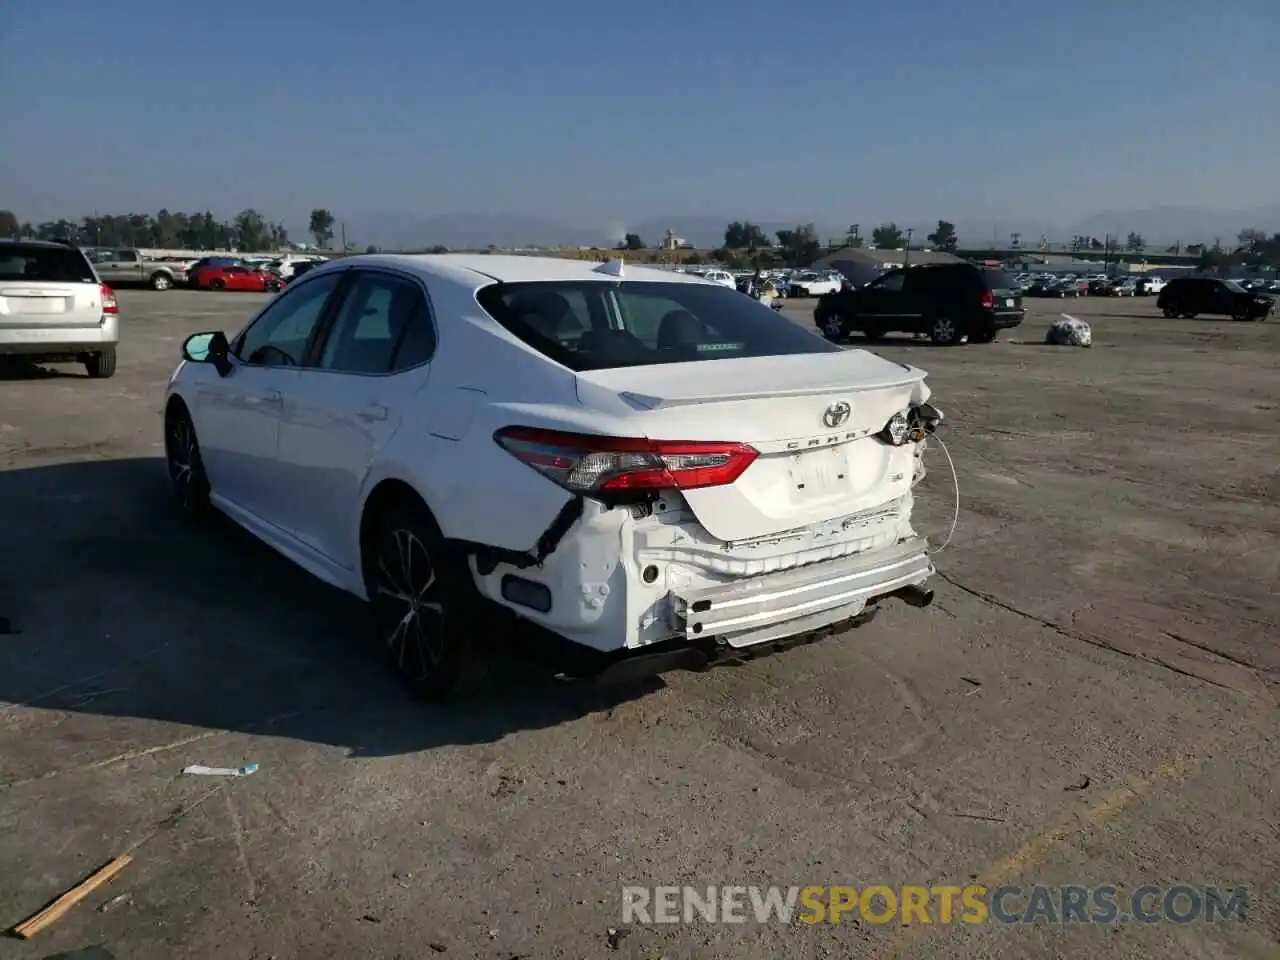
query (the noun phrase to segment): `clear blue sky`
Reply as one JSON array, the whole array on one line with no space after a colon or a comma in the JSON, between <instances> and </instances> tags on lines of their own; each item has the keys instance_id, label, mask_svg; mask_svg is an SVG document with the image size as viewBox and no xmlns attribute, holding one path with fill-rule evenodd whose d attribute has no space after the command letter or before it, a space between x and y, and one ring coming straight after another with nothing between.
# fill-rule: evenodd
<instances>
[{"instance_id":1,"label":"clear blue sky","mask_svg":"<svg viewBox=\"0 0 1280 960\"><path fill-rule=\"evenodd\" d=\"M658 215L742 215L762 219L830 221L986 217L1068 220L1104 210L1176 205L1229 209L1280 200L1280 0L1088 0L1079 3L912 0L601 2L503 0L462 3L329 0L193 2L0 0L0 76L7 94L0 118L0 205L31 221L101 211L210 209L226 217L249 205L295 225L321 204L345 216L385 210L528 214L591 226Z\"/></svg>"}]
</instances>

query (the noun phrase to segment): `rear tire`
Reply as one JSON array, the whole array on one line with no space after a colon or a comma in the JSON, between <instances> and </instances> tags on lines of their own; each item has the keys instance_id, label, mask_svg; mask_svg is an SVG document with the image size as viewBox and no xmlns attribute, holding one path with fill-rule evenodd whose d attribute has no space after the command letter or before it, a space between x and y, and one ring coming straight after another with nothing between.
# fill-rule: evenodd
<instances>
[{"instance_id":1,"label":"rear tire","mask_svg":"<svg viewBox=\"0 0 1280 960\"><path fill-rule=\"evenodd\" d=\"M465 559L448 548L433 517L423 504L407 499L390 507L376 523L363 549L364 576L376 642L408 691L418 699L437 700L473 692L483 681L489 665L470 637L480 628L484 611Z\"/></svg>"},{"instance_id":2,"label":"rear tire","mask_svg":"<svg viewBox=\"0 0 1280 960\"><path fill-rule=\"evenodd\" d=\"M117 353L114 345L106 347L99 353L91 354L84 360L84 364L90 378L109 378L115 374L117 363Z\"/></svg>"},{"instance_id":3,"label":"rear tire","mask_svg":"<svg viewBox=\"0 0 1280 960\"><path fill-rule=\"evenodd\" d=\"M166 274L161 272L157 272L150 278L152 288L157 291L161 291L169 289L172 285L172 279Z\"/></svg>"},{"instance_id":4,"label":"rear tire","mask_svg":"<svg viewBox=\"0 0 1280 960\"><path fill-rule=\"evenodd\" d=\"M997 339L998 331L994 329L973 334L970 338L973 343L985 344L993 342Z\"/></svg>"},{"instance_id":5,"label":"rear tire","mask_svg":"<svg viewBox=\"0 0 1280 960\"><path fill-rule=\"evenodd\" d=\"M935 345L948 346L958 344L962 335L959 327L953 319L946 317L936 317L931 322L929 335L931 340Z\"/></svg>"}]
</instances>

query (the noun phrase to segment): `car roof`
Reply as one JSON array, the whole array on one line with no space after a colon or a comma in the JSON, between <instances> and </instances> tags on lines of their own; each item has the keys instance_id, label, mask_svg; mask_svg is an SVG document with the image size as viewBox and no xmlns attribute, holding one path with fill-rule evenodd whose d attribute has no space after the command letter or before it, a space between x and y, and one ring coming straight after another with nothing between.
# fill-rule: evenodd
<instances>
[{"instance_id":1,"label":"car roof","mask_svg":"<svg viewBox=\"0 0 1280 960\"><path fill-rule=\"evenodd\" d=\"M602 264L598 261L510 255L462 254L368 254L332 260L322 266L321 271L353 266L384 266L477 288L493 281L508 283L546 281L611 281L615 280L684 283L707 283L703 278L667 270L623 263L621 279L612 272L601 272Z\"/></svg>"},{"instance_id":2,"label":"car roof","mask_svg":"<svg viewBox=\"0 0 1280 960\"><path fill-rule=\"evenodd\" d=\"M62 249L80 249L71 244L57 241L52 241L36 239L14 238L0 238L0 244L21 244L27 246Z\"/></svg>"}]
</instances>

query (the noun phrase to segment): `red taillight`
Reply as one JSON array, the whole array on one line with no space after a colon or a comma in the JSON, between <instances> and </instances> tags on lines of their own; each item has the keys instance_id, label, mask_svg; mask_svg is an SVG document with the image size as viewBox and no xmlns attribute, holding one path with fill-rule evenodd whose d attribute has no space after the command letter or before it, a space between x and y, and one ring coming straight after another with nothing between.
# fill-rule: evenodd
<instances>
[{"instance_id":1,"label":"red taillight","mask_svg":"<svg viewBox=\"0 0 1280 960\"><path fill-rule=\"evenodd\" d=\"M981 303L982 308L987 309L992 309L995 305L995 296L993 292L989 290L983 292Z\"/></svg>"},{"instance_id":2,"label":"red taillight","mask_svg":"<svg viewBox=\"0 0 1280 960\"><path fill-rule=\"evenodd\" d=\"M514 426L497 431L494 439L508 452L564 488L579 493L671 490L683 490L732 484L760 454L753 447L741 443L706 441L672 441L609 437Z\"/></svg>"},{"instance_id":3,"label":"red taillight","mask_svg":"<svg viewBox=\"0 0 1280 960\"><path fill-rule=\"evenodd\" d=\"M114 290L104 283L100 285L100 292L102 303L102 314L119 314L119 309Z\"/></svg>"}]
</instances>

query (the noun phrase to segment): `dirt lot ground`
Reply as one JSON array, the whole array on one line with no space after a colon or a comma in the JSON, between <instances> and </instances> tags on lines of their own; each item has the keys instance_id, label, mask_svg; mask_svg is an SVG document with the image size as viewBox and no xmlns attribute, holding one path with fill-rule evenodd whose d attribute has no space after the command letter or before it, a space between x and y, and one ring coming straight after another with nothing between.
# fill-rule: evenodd
<instances>
[{"instance_id":1,"label":"dirt lot ground","mask_svg":"<svg viewBox=\"0 0 1280 960\"><path fill-rule=\"evenodd\" d=\"M412 704L361 645L359 610L234 530L191 531L170 512L161 461L158 404L186 333L241 324L260 298L175 291L121 293L126 333L116 378L91 382L75 367L0 381L0 611L13 630L0 638L0 924L16 923L119 852L134 850L135 863L33 942L0 941L0 956L37 957L99 943L119 957L811 958L826 957L1275 957L1280 948L1277 716L1280 598L1280 325L1158 319L1151 301L1033 302L1029 322L992 345L941 349L899 340L881 352L929 369L964 499L954 540L939 557L938 603L923 612L896 603L862 629L739 667L676 676L596 702L525 669L504 670L486 697L462 710ZM965 884L1248 885L1249 923L1092 926L716 925L620 927L622 884ZM939 543L951 522L952 492L946 462L936 450L919 496L922 527ZM1063 308L1094 323L1092 350L1040 346L1048 320ZM181 776L185 765L257 762L257 774L233 781Z\"/></svg>"}]
</instances>

